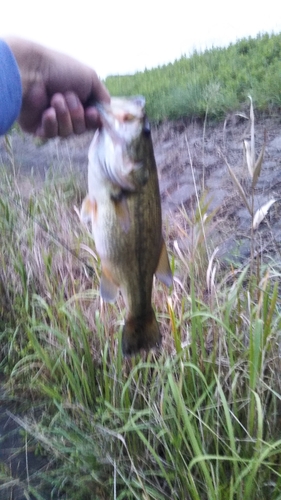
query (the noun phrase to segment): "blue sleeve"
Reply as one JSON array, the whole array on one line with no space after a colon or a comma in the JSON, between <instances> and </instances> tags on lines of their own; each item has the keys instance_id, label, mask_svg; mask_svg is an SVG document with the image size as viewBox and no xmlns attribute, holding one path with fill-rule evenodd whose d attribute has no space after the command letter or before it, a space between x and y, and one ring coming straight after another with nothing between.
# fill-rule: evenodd
<instances>
[{"instance_id":1,"label":"blue sleeve","mask_svg":"<svg viewBox=\"0 0 281 500\"><path fill-rule=\"evenodd\" d=\"M0 136L6 133L18 116L20 112L22 99L22 90L20 74L16 61L11 51L8 46L4 41L0 40Z\"/></svg>"}]
</instances>

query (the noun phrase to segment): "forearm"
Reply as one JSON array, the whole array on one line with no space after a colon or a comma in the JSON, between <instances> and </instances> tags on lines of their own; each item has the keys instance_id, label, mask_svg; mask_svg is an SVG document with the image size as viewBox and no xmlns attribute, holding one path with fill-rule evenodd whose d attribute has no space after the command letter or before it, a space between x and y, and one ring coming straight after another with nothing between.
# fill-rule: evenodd
<instances>
[{"instance_id":1,"label":"forearm","mask_svg":"<svg viewBox=\"0 0 281 500\"><path fill-rule=\"evenodd\" d=\"M6 43L2 40L0 40L0 136L6 133L17 118L21 110L22 98L22 89L20 73L16 60L12 52Z\"/></svg>"}]
</instances>

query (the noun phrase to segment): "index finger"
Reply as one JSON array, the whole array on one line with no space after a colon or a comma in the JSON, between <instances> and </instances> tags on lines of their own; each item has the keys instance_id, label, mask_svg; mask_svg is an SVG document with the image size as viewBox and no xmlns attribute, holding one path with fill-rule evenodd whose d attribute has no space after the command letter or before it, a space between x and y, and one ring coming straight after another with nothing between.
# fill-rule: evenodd
<instances>
[{"instance_id":1,"label":"index finger","mask_svg":"<svg viewBox=\"0 0 281 500\"><path fill-rule=\"evenodd\" d=\"M88 107L89 105L93 105L94 103L99 102L110 103L110 95L108 91L104 85L98 77L96 73L93 74L92 87L92 91L88 98L87 103L86 101L85 107Z\"/></svg>"}]
</instances>

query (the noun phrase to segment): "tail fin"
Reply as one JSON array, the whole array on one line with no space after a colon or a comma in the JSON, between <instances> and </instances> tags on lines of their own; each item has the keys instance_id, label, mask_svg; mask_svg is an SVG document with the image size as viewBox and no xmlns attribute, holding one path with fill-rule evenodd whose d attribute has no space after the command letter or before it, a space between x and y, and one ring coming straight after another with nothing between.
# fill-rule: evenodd
<instances>
[{"instance_id":1,"label":"tail fin","mask_svg":"<svg viewBox=\"0 0 281 500\"><path fill-rule=\"evenodd\" d=\"M154 311L152 309L147 315L134 318L129 318L125 323L122 334L122 351L125 356L130 356L140 351L141 349L148 350L161 344L161 336L158 323L157 323Z\"/></svg>"}]
</instances>

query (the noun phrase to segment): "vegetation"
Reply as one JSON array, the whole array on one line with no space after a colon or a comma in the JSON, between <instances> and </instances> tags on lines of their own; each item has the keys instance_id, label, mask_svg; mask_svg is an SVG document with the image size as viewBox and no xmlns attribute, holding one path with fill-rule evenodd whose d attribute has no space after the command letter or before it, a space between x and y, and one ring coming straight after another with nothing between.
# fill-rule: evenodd
<instances>
[{"instance_id":1,"label":"vegetation","mask_svg":"<svg viewBox=\"0 0 281 500\"><path fill-rule=\"evenodd\" d=\"M168 290L156 282L153 297L163 336L163 349L127 360L122 358L120 337L124 315L124 305L120 296L115 304L104 306L100 301L98 288L100 267L91 238L73 210L73 204L80 205L84 194L77 176L51 178L41 191L26 199L19 193L17 173L2 167L0 210L0 372L5 375L7 394L17 396L27 416L17 419L25 432L24 446L48 457L48 467L19 481L27 498L82 500L142 500L236 500L281 499L281 445L280 432L281 390L280 361L280 262L264 267L252 256L250 265L218 271L208 235L213 226L213 217L207 214L203 199L198 201L191 217L182 209L181 232L192 234L190 249L183 254L176 242L172 247L172 228L166 227L175 279L173 290ZM253 198L256 180L262 167L262 158L255 159L252 139L249 154ZM15 480L3 464L0 468L0 493L10 491ZM248 195L232 176L235 187L245 202ZM256 43L273 40L273 37L261 37ZM254 230L254 216L252 202L249 206Z\"/></svg>"},{"instance_id":2,"label":"vegetation","mask_svg":"<svg viewBox=\"0 0 281 500\"><path fill-rule=\"evenodd\" d=\"M204 117L207 110L210 117L217 119L224 117L226 113L235 110L242 104L247 102L247 96L251 95L255 103L255 110L270 111L275 108L280 108L281 100L281 34L274 35L264 34L253 38L243 39L225 48L214 48L207 50L203 53L194 52L190 57L184 57L170 64L130 76L112 76L107 78L105 83L112 95L131 95L142 94L146 97L148 114L152 120L157 122L167 119L173 119L181 117Z\"/></svg>"}]
</instances>

